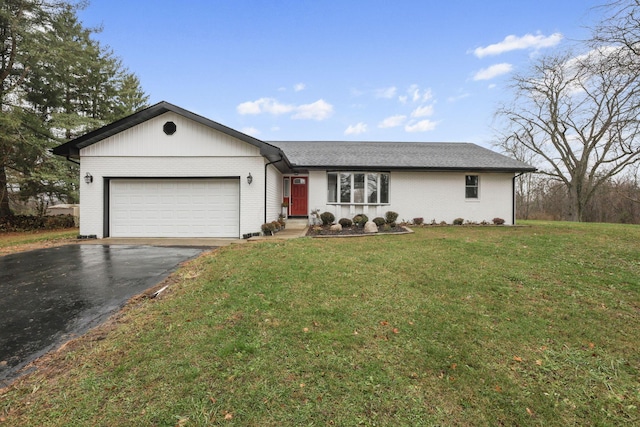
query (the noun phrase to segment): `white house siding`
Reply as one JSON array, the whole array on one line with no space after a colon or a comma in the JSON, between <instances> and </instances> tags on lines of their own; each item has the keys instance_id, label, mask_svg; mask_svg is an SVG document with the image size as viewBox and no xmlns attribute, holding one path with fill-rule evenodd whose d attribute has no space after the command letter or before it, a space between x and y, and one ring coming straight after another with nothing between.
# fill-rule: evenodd
<instances>
[{"instance_id":1,"label":"white house siding","mask_svg":"<svg viewBox=\"0 0 640 427\"><path fill-rule=\"evenodd\" d=\"M163 156L192 157L208 156L217 157L260 156L259 149L252 145L215 130L174 113L168 112L119 133L81 150L81 157L98 156L111 156L120 157L124 156L153 157ZM166 135L163 131L163 124L170 120L176 124L177 130L173 135Z\"/></svg>"},{"instance_id":2,"label":"white house siding","mask_svg":"<svg viewBox=\"0 0 640 427\"><path fill-rule=\"evenodd\" d=\"M282 186L283 176L274 164L267 166L267 211L266 220L270 222L271 221L277 220L282 211L281 204L282 206L283 197ZM265 165L267 162L265 159Z\"/></svg>"},{"instance_id":3,"label":"white house siding","mask_svg":"<svg viewBox=\"0 0 640 427\"><path fill-rule=\"evenodd\" d=\"M80 234L103 238L104 178L144 177L149 178L194 177L239 177L240 193L240 235L260 231L260 226L263 222L264 192L264 159L260 154L258 148L172 113L162 115L80 150L81 165L80 169L81 183ZM163 133L162 126L167 120L177 124L177 132L169 137ZM87 185L82 178L88 171L95 180ZM250 172L254 181L249 185L246 178Z\"/></svg>"},{"instance_id":4,"label":"white house siding","mask_svg":"<svg viewBox=\"0 0 640 427\"><path fill-rule=\"evenodd\" d=\"M503 218L506 224L512 224L512 173L444 172L419 172L391 171L389 195L391 202L387 205L345 205L327 204L327 171L312 171L309 176L309 210L317 209L334 213L336 220L343 217L350 218L359 213L364 213L370 218L383 215L388 211L396 211L399 215L399 220L410 221L414 218L421 217L428 223L435 219L438 223L444 221L451 224L456 217L475 222L490 221L497 217ZM465 175L479 175L479 199L465 199Z\"/></svg>"}]
</instances>

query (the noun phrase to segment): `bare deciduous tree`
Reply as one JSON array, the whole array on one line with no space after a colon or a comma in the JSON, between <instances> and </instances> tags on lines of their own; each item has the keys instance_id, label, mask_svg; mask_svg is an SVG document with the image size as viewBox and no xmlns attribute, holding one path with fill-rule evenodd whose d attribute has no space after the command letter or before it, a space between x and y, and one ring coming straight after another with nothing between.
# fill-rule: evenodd
<instances>
[{"instance_id":1,"label":"bare deciduous tree","mask_svg":"<svg viewBox=\"0 0 640 427\"><path fill-rule=\"evenodd\" d=\"M512 85L515 95L513 104L500 108L497 115L507 122L498 143L505 151L512 152L523 148L535 154L540 163L539 172L563 184L567 191L569 211L565 218L575 221L582 221L585 208L596 190L604 183L630 166L640 161L639 119L640 105L640 75L629 68L625 70L618 66L622 57L626 61L637 61L637 57L622 53L619 48L602 47L580 56L548 56L537 60L530 73L513 77Z\"/></svg>"},{"instance_id":2,"label":"bare deciduous tree","mask_svg":"<svg viewBox=\"0 0 640 427\"><path fill-rule=\"evenodd\" d=\"M604 10L607 16L599 25L594 28L594 34L591 41L593 45L599 46L604 45L609 45L622 46L637 56L640 56L640 0L615 0L599 8Z\"/></svg>"}]
</instances>

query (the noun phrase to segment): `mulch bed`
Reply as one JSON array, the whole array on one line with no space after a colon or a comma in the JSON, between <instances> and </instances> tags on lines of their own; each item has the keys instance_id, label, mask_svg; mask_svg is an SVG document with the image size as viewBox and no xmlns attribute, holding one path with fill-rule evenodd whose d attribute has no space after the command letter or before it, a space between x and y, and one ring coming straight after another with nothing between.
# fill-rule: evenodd
<instances>
[{"instance_id":1,"label":"mulch bed","mask_svg":"<svg viewBox=\"0 0 640 427\"><path fill-rule=\"evenodd\" d=\"M409 233L412 231L402 226L397 226L383 231L381 228L378 233L365 233L363 227L351 226L353 227L345 227L340 231L334 231L330 230L330 226L311 226L308 230L306 236L313 237L336 236L360 236L367 235L390 234L398 234Z\"/></svg>"}]
</instances>

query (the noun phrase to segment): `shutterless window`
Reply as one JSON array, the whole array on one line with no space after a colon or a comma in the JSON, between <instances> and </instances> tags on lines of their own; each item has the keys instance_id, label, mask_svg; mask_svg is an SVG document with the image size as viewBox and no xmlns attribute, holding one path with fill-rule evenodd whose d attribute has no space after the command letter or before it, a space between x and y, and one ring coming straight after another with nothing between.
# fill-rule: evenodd
<instances>
[{"instance_id":1,"label":"shutterless window","mask_svg":"<svg viewBox=\"0 0 640 427\"><path fill-rule=\"evenodd\" d=\"M352 178L352 174L348 173L340 173L340 203L351 203L351 198Z\"/></svg>"},{"instance_id":2,"label":"shutterless window","mask_svg":"<svg viewBox=\"0 0 640 427\"><path fill-rule=\"evenodd\" d=\"M337 174L328 174L328 188L327 199L329 203L336 203L337 201L337 196L338 178Z\"/></svg>"},{"instance_id":3,"label":"shutterless window","mask_svg":"<svg viewBox=\"0 0 640 427\"><path fill-rule=\"evenodd\" d=\"M465 175L465 197L468 199L477 199L479 194L479 179L478 175Z\"/></svg>"},{"instance_id":4,"label":"shutterless window","mask_svg":"<svg viewBox=\"0 0 640 427\"><path fill-rule=\"evenodd\" d=\"M329 172L327 175L327 199L329 203L358 204L383 204L389 202L389 173L383 173L342 172Z\"/></svg>"},{"instance_id":5,"label":"shutterless window","mask_svg":"<svg viewBox=\"0 0 640 427\"><path fill-rule=\"evenodd\" d=\"M290 197L290 178L285 178L284 181L283 197Z\"/></svg>"}]
</instances>

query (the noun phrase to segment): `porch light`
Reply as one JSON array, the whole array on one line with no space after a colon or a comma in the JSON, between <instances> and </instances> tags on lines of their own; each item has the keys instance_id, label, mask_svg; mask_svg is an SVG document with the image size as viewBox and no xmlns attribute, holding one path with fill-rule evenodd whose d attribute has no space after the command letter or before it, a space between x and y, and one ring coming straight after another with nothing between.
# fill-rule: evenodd
<instances>
[{"instance_id":1,"label":"porch light","mask_svg":"<svg viewBox=\"0 0 640 427\"><path fill-rule=\"evenodd\" d=\"M93 177L88 171L84 177L84 179L85 183L89 184L93 182Z\"/></svg>"},{"instance_id":2,"label":"porch light","mask_svg":"<svg viewBox=\"0 0 640 427\"><path fill-rule=\"evenodd\" d=\"M250 172L249 175L247 177L247 181L250 186L251 182L252 184L253 178L251 174Z\"/></svg>"}]
</instances>

